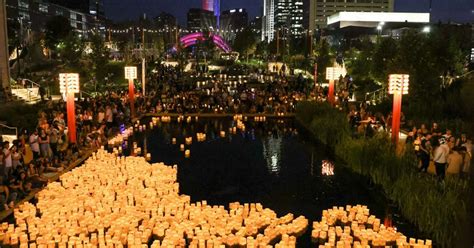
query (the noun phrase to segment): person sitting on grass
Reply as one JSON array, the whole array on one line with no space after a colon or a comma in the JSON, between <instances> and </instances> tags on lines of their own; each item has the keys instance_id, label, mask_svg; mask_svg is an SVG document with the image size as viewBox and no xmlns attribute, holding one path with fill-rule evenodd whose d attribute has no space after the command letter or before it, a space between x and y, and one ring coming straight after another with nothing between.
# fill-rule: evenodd
<instances>
[{"instance_id":1,"label":"person sitting on grass","mask_svg":"<svg viewBox=\"0 0 474 248\"><path fill-rule=\"evenodd\" d=\"M31 191L31 183L26 180L26 173L25 171L21 171L18 176L10 178L9 183L10 193L16 193L19 199L26 197Z\"/></svg>"},{"instance_id":2,"label":"person sitting on grass","mask_svg":"<svg viewBox=\"0 0 474 248\"><path fill-rule=\"evenodd\" d=\"M42 176L42 171L41 173L37 167L36 167L35 163L30 163L30 164L27 171L27 180L31 182L32 185L30 186L33 188L41 188L47 184L48 180L48 179Z\"/></svg>"}]
</instances>

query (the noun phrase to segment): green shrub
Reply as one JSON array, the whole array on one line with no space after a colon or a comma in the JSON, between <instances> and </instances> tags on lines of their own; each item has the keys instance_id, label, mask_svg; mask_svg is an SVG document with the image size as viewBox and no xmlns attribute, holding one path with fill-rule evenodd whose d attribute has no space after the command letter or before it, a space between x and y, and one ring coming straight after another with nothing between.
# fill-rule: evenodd
<instances>
[{"instance_id":1,"label":"green shrub","mask_svg":"<svg viewBox=\"0 0 474 248\"><path fill-rule=\"evenodd\" d=\"M331 147L333 147L342 140L350 135L350 129L344 113L333 109L329 104L319 104L312 102L302 102L298 104L296 115L299 120L310 130L315 137L323 143Z\"/></svg>"},{"instance_id":2,"label":"green shrub","mask_svg":"<svg viewBox=\"0 0 474 248\"><path fill-rule=\"evenodd\" d=\"M4 121L10 126L21 128L26 128L32 130L37 127L38 121L38 114L40 109L38 105L30 105L22 103L8 103L4 104L1 104L0 109L0 121Z\"/></svg>"}]
</instances>

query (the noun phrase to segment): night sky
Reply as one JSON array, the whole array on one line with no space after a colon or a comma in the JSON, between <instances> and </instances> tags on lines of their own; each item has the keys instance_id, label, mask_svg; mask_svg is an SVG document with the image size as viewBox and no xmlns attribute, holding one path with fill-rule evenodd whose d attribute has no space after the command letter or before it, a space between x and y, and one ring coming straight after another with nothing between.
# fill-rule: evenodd
<instances>
[{"instance_id":1,"label":"night sky","mask_svg":"<svg viewBox=\"0 0 474 248\"><path fill-rule=\"evenodd\" d=\"M140 14L145 13L150 17L154 17L163 11L168 12L176 16L180 24L184 25L186 21L186 14L189 8L201 6L201 0L104 0L106 13L107 17L115 21L120 21L133 19L137 19ZM436 22L439 20L443 21L468 22L474 21L474 0L432 0L432 21ZM261 14L262 0L221 0L221 10L236 8L246 8L251 18ZM395 11L402 12L428 12L429 8L429 0L395 0Z\"/></svg>"}]
</instances>

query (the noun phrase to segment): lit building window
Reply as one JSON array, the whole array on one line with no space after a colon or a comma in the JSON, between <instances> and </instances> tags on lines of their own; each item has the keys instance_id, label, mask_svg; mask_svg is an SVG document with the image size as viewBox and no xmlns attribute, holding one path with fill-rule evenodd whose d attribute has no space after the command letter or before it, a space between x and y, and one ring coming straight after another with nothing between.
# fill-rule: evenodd
<instances>
[{"instance_id":1,"label":"lit building window","mask_svg":"<svg viewBox=\"0 0 474 248\"><path fill-rule=\"evenodd\" d=\"M49 6L47 4L41 3L39 4L39 8L38 8L40 12L44 13L48 13L49 11Z\"/></svg>"},{"instance_id":2,"label":"lit building window","mask_svg":"<svg viewBox=\"0 0 474 248\"><path fill-rule=\"evenodd\" d=\"M18 6L19 8L28 9L29 7L29 3L27 1L21 0L22 1L18 1Z\"/></svg>"}]
</instances>

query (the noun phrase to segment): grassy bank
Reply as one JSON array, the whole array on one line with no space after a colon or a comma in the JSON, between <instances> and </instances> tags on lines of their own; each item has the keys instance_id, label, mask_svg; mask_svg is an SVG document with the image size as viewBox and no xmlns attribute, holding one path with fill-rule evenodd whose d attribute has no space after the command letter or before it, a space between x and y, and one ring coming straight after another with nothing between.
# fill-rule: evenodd
<instances>
[{"instance_id":1,"label":"grassy bank","mask_svg":"<svg viewBox=\"0 0 474 248\"><path fill-rule=\"evenodd\" d=\"M304 102L297 107L296 117L317 139L335 150L335 154L350 168L356 172L369 177L376 184L381 185L388 197L397 203L403 215L418 227L420 231L430 236L441 247L461 247L463 238L461 233L469 217L467 212L468 196L468 182L459 179L447 178L443 183L439 183L435 177L417 171L416 159L412 150L408 146L403 155L397 156L387 134L379 134L374 137L352 137L345 113L338 111L327 104Z\"/></svg>"}]
</instances>

